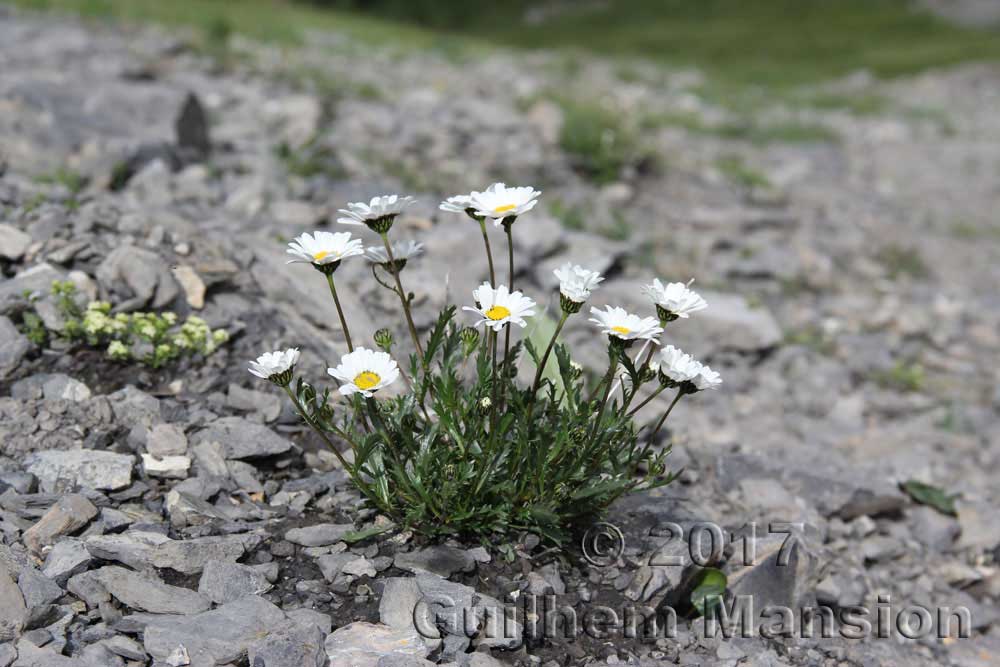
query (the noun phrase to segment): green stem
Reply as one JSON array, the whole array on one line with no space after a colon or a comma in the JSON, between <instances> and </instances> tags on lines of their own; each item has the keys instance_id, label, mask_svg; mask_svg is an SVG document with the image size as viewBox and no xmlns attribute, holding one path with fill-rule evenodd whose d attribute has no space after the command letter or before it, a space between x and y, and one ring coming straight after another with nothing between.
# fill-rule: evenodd
<instances>
[{"instance_id":1,"label":"green stem","mask_svg":"<svg viewBox=\"0 0 1000 667\"><path fill-rule=\"evenodd\" d=\"M538 389L545 366L556 341L564 325L568 318L569 314L564 311L546 348L536 372L531 391L531 397L533 398ZM532 401L532 408L535 402Z\"/></svg>"},{"instance_id":2,"label":"green stem","mask_svg":"<svg viewBox=\"0 0 1000 667\"><path fill-rule=\"evenodd\" d=\"M496 429L497 395L498 379L497 364L498 335L494 330L491 335L492 359L491 413L490 423L491 427L490 440L492 444Z\"/></svg>"},{"instance_id":3,"label":"green stem","mask_svg":"<svg viewBox=\"0 0 1000 667\"><path fill-rule=\"evenodd\" d=\"M389 265L397 287L397 292L402 304L404 313L413 343L421 361L422 366L426 367L423 351L412 317L408 299L403 289L399 275L399 271L386 233L380 234L389 259Z\"/></svg>"},{"instance_id":4,"label":"green stem","mask_svg":"<svg viewBox=\"0 0 1000 667\"><path fill-rule=\"evenodd\" d=\"M629 411L627 416L632 416L651 401L664 391L666 387L664 385L660 385L658 389L645 399L638 405L630 411Z\"/></svg>"},{"instance_id":5,"label":"green stem","mask_svg":"<svg viewBox=\"0 0 1000 667\"><path fill-rule=\"evenodd\" d=\"M650 436L649 441L652 442L655 438L661 428L669 415L682 396L686 393L683 387L679 389L677 394L665 412L659 420Z\"/></svg>"},{"instance_id":6,"label":"green stem","mask_svg":"<svg viewBox=\"0 0 1000 667\"><path fill-rule=\"evenodd\" d=\"M609 350L610 362L609 368L602 382L606 386L599 410L589 437L592 442L599 427L611 390L613 377L618 364L618 360L611 350Z\"/></svg>"},{"instance_id":7,"label":"green stem","mask_svg":"<svg viewBox=\"0 0 1000 667\"><path fill-rule=\"evenodd\" d=\"M330 291L334 300L337 311L340 319L346 342L349 352L353 352L353 346L349 330L338 295L335 285L334 278L332 273L326 274Z\"/></svg>"},{"instance_id":8,"label":"green stem","mask_svg":"<svg viewBox=\"0 0 1000 667\"><path fill-rule=\"evenodd\" d=\"M507 239L508 255L509 283L508 288L510 292L514 292L514 262L512 232L512 224L505 224L504 226ZM506 381L510 373L510 362L509 360L510 352L511 326L509 322L505 331L504 372L504 384L502 388L501 399L501 403L505 403L506 395Z\"/></svg>"},{"instance_id":9,"label":"green stem","mask_svg":"<svg viewBox=\"0 0 1000 667\"><path fill-rule=\"evenodd\" d=\"M353 468L346 460L323 430L318 427L308 415L294 393L288 385L283 387L298 412L303 419L325 442L329 448L335 455L345 470L353 476L354 474ZM334 426L335 433L346 441L356 450L356 446L352 439L344 432Z\"/></svg>"},{"instance_id":10,"label":"green stem","mask_svg":"<svg viewBox=\"0 0 1000 667\"><path fill-rule=\"evenodd\" d=\"M491 287L496 288L496 280L493 259L485 221L485 219L481 218L477 221L479 221L484 242L489 266L490 281Z\"/></svg>"}]
</instances>

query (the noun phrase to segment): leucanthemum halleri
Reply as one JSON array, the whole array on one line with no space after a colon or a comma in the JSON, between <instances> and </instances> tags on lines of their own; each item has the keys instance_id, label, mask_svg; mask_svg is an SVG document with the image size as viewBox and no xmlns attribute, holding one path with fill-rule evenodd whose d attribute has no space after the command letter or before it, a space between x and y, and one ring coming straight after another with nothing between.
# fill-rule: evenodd
<instances>
[{"instance_id":1,"label":"leucanthemum halleri","mask_svg":"<svg viewBox=\"0 0 1000 667\"><path fill-rule=\"evenodd\" d=\"M448 198L439 205L439 209L447 212L458 213L468 213L473 207L472 195L457 195Z\"/></svg>"},{"instance_id":2,"label":"leucanthemum halleri","mask_svg":"<svg viewBox=\"0 0 1000 667\"><path fill-rule=\"evenodd\" d=\"M473 192L469 195L471 206L479 216L493 219L495 226L499 226L504 219L518 217L534 208L541 193L532 187L508 187L503 183L494 183L482 192Z\"/></svg>"},{"instance_id":3,"label":"leucanthemum halleri","mask_svg":"<svg viewBox=\"0 0 1000 667\"><path fill-rule=\"evenodd\" d=\"M703 366L688 354L672 345L667 345L654 357L650 364L651 370L659 375L661 382L669 386L675 386L680 383L690 381L697 377Z\"/></svg>"},{"instance_id":4,"label":"leucanthemum halleri","mask_svg":"<svg viewBox=\"0 0 1000 667\"><path fill-rule=\"evenodd\" d=\"M595 316L588 320L600 327L603 333L627 342L638 340L648 340L656 344L660 344L655 338L664 331L656 319L651 317L641 317L629 313L620 307L607 306L604 311L592 306L590 312Z\"/></svg>"},{"instance_id":5,"label":"leucanthemum halleri","mask_svg":"<svg viewBox=\"0 0 1000 667\"><path fill-rule=\"evenodd\" d=\"M670 321L680 318L688 318L691 313L699 311L707 307L706 301L696 292L688 288L691 283L672 282L665 285L658 279L654 279L652 284L643 286L642 290L654 303L661 321Z\"/></svg>"},{"instance_id":6,"label":"leucanthemum halleri","mask_svg":"<svg viewBox=\"0 0 1000 667\"><path fill-rule=\"evenodd\" d=\"M288 348L290 349L267 352L261 355L254 361L249 362L248 371L257 377L268 380L283 387L290 382L294 367L298 360L300 355L298 348Z\"/></svg>"},{"instance_id":7,"label":"leucanthemum halleri","mask_svg":"<svg viewBox=\"0 0 1000 667\"><path fill-rule=\"evenodd\" d=\"M391 227L394 220L405 208L414 203L414 199L409 196L399 196L394 194L373 197L369 203L359 202L348 203L346 208L338 211L346 216L337 219L340 224L353 225L364 225L380 234L387 232Z\"/></svg>"},{"instance_id":8,"label":"leucanthemum halleri","mask_svg":"<svg viewBox=\"0 0 1000 667\"><path fill-rule=\"evenodd\" d=\"M568 262L552 272L560 282L560 290L562 309L567 312L576 312L583 303L590 297L592 292L604 279L598 272L589 270L577 265Z\"/></svg>"},{"instance_id":9,"label":"leucanthemum halleri","mask_svg":"<svg viewBox=\"0 0 1000 667\"><path fill-rule=\"evenodd\" d=\"M423 252L424 244L417 242L408 239L407 241L395 241L391 243L392 252L397 268L401 269L405 266L407 261ZM364 254L366 259L371 262L387 268L390 262L388 254L384 246L370 246L365 249Z\"/></svg>"},{"instance_id":10,"label":"leucanthemum halleri","mask_svg":"<svg viewBox=\"0 0 1000 667\"><path fill-rule=\"evenodd\" d=\"M360 255L364 252L362 241L358 239L352 239L351 232L337 232L317 231L312 234L304 233L288 244L287 253L294 256L287 263L306 262L319 266L323 266L338 262L348 257Z\"/></svg>"},{"instance_id":11,"label":"leucanthemum halleri","mask_svg":"<svg viewBox=\"0 0 1000 667\"><path fill-rule=\"evenodd\" d=\"M347 396L358 393L367 398L372 396L377 391L395 382L400 374L397 362L386 352L375 351L364 347L359 347L341 358L340 364L334 368L328 368L327 374L344 383L339 388L340 394Z\"/></svg>"},{"instance_id":12,"label":"leucanthemum halleri","mask_svg":"<svg viewBox=\"0 0 1000 667\"><path fill-rule=\"evenodd\" d=\"M700 368L697 376L690 381L698 391L710 389L717 389L722 383L722 379L719 373L713 370L707 365L703 365L699 364Z\"/></svg>"},{"instance_id":13,"label":"leucanthemum halleri","mask_svg":"<svg viewBox=\"0 0 1000 667\"><path fill-rule=\"evenodd\" d=\"M498 332L506 325L511 323L526 327L525 317L535 315L536 302L519 291L510 292L506 285L499 285L494 289L487 281L472 291L477 307L466 306L462 309L476 313L483 318L476 322L474 326L484 325Z\"/></svg>"}]
</instances>

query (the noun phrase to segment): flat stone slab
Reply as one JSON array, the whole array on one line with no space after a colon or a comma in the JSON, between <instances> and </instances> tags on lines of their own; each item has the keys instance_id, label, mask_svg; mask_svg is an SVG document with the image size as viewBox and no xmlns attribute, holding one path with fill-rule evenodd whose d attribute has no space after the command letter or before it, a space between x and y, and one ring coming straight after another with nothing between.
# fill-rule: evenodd
<instances>
[{"instance_id":1,"label":"flat stone slab","mask_svg":"<svg viewBox=\"0 0 1000 667\"><path fill-rule=\"evenodd\" d=\"M170 664L169 658L182 650L187 655L191 666L207 666L238 662L244 658L251 644L264 637L287 620L284 614L279 608L260 597L246 596L212 610L189 616L165 616L151 619L145 627L143 634L144 648L155 661Z\"/></svg>"},{"instance_id":2,"label":"flat stone slab","mask_svg":"<svg viewBox=\"0 0 1000 667\"><path fill-rule=\"evenodd\" d=\"M118 566L106 566L96 571L97 579L110 595L126 606L136 610L162 614L195 614L207 610L211 605L209 599L196 591L166 584L147 572L143 574Z\"/></svg>"},{"instance_id":3,"label":"flat stone slab","mask_svg":"<svg viewBox=\"0 0 1000 667\"><path fill-rule=\"evenodd\" d=\"M429 649L421 636L414 628L393 628L389 626L358 621L338 629L328 636L325 643L326 652L330 660L329 667L376 667L382 657L390 655L409 656L423 658L427 656Z\"/></svg>"},{"instance_id":4,"label":"flat stone slab","mask_svg":"<svg viewBox=\"0 0 1000 667\"><path fill-rule=\"evenodd\" d=\"M72 450L51 450L32 453L25 459L25 470L37 476L42 489L47 492L54 492L67 487L75 488L80 487L112 491L127 487L131 482L135 459L130 455L98 450L76 449Z\"/></svg>"},{"instance_id":5,"label":"flat stone slab","mask_svg":"<svg viewBox=\"0 0 1000 667\"><path fill-rule=\"evenodd\" d=\"M306 547L317 547L331 545L342 540L343 536L354 530L353 524L340 524L324 523L306 527L290 529L284 536L287 541Z\"/></svg>"},{"instance_id":6,"label":"flat stone slab","mask_svg":"<svg viewBox=\"0 0 1000 667\"><path fill-rule=\"evenodd\" d=\"M271 456L285 453L292 448L291 442L281 437L265 426L237 417L225 417L216 420L195 435L192 441L196 444L204 442L217 442L222 446L225 459L242 459Z\"/></svg>"}]
</instances>

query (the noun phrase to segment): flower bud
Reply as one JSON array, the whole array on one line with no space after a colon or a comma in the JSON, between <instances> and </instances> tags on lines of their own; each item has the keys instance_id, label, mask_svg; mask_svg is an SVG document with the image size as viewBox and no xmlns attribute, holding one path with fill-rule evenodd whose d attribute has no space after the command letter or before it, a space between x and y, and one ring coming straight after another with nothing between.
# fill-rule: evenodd
<instances>
[{"instance_id":1,"label":"flower bud","mask_svg":"<svg viewBox=\"0 0 1000 667\"><path fill-rule=\"evenodd\" d=\"M478 406L480 414L485 414L489 413L492 407L492 401L490 397L485 397L479 400Z\"/></svg>"},{"instance_id":2,"label":"flower bud","mask_svg":"<svg viewBox=\"0 0 1000 667\"><path fill-rule=\"evenodd\" d=\"M560 295L560 306L562 311L567 314L574 314L580 311L580 310L584 303L572 300L562 293Z\"/></svg>"},{"instance_id":3,"label":"flower bud","mask_svg":"<svg viewBox=\"0 0 1000 667\"><path fill-rule=\"evenodd\" d=\"M373 337L377 346L387 352L389 352L394 342L394 338L392 332L386 328L380 328L375 333Z\"/></svg>"},{"instance_id":4,"label":"flower bud","mask_svg":"<svg viewBox=\"0 0 1000 667\"><path fill-rule=\"evenodd\" d=\"M468 327L461 331L460 336L463 348L463 354L467 357L474 351L478 344L480 337L479 331L476 328Z\"/></svg>"}]
</instances>

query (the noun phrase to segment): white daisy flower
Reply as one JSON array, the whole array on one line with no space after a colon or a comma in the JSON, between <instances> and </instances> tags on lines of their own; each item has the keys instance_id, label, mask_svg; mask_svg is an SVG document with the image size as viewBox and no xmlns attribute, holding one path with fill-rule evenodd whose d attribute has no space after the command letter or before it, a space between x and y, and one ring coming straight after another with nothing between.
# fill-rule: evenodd
<instances>
[{"instance_id":1,"label":"white daisy flower","mask_svg":"<svg viewBox=\"0 0 1000 667\"><path fill-rule=\"evenodd\" d=\"M669 386L675 386L680 383L689 381L697 377L701 369L701 364L680 349L668 344L656 356L650 363L651 369L658 374L663 382Z\"/></svg>"},{"instance_id":2,"label":"white daisy flower","mask_svg":"<svg viewBox=\"0 0 1000 667\"><path fill-rule=\"evenodd\" d=\"M365 225L380 234L388 231L396 217L408 206L416 201L410 196L386 195L373 197L368 204L361 202L347 203L347 209L338 210L347 217L338 218L338 223L352 225Z\"/></svg>"},{"instance_id":3,"label":"white daisy flower","mask_svg":"<svg viewBox=\"0 0 1000 667\"><path fill-rule=\"evenodd\" d=\"M474 192L470 194L471 203L477 215L493 219L496 226L500 225L503 219L520 216L529 211L537 204L537 198L542 193L531 187L514 187L508 188L504 183L494 183L482 192Z\"/></svg>"},{"instance_id":4,"label":"white daisy flower","mask_svg":"<svg viewBox=\"0 0 1000 667\"><path fill-rule=\"evenodd\" d=\"M504 325L511 323L526 327L525 317L534 315L535 302L518 291L510 292L508 287L500 284L495 290L488 282L484 282L481 286L472 291L477 304L475 308L466 306L462 309L480 314L482 319L476 322L474 326L484 324L498 333Z\"/></svg>"},{"instance_id":5,"label":"white daisy flower","mask_svg":"<svg viewBox=\"0 0 1000 667\"><path fill-rule=\"evenodd\" d=\"M410 240L405 241L397 241L391 243L392 253L396 263L397 269L401 270L406 264L408 260L422 253L424 248L423 244ZM364 253L367 260L373 263L388 268L389 262L389 256L384 246L370 246L365 249Z\"/></svg>"},{"instance_id":6,"label":"white daisy flower","mask_svg":"<svg viewBox=\"0 0 1000 667\"><path fill-rule=\"evenodd\" d=\"M345 258L362 254L363 249L361 240L351 238L351 233L347 232L332 233L325 231L317 231L312 234L304 233L288 244L287 253L294 256L288 263L307 262L318 266L322 266L338 262Z\"/></svg>"},{"instance_id":7,"label":"white daisy flower","mask_svg":"<svg viewBox=\"0 0 1000 667\"><path fill-rule=\"evenodd\" d=\"M699 364L699 372L691 381L694 386L698 391L717 388L723 383L719 373L712 370L709 366Z\"/></svg>"},{"instance_id":8,"label":"white daisy flower","mask_svg":"<svg viewBox=\"0 0 1000 667\"><path fill-rule=\"evenodd\" d=\"M604 312L595 307L591 307L591 314L596 316L588 320L601 328L603 333L625 341L646 340L659 344L656 338L663 330L656 319L651 317L642 318L636 315L630 314L622 308L618 307L607 306Z\"/></svg>"},{"instance_id":9,"label":"white daisy flower","mask_svg":"<svg viewBox=\"0 0 1000 667\"><path fill-rule=\"evenodd\" d=\"M439 205L439 209L447 212L458 213L465 213L469 209L473 207L472 195L456 195L448 198Z\"/></svg>"},{"instance_id":10,"label":"white daisy flower","mask_svg":"<svg viewBox=\"0 0 1000 667\"><path fill-rule=\"evenodd\" d=\"M364 347L360 347L342 357L339 365L335 368L328 368L328 374L344 383L339 388L339 392L346 396L358 393L365 397L370 397L377 391L389 385L398 379L400 372L396 361L392 359L388 353L376 351Z\"/></svg>"},{"instance_id":11,"label":"white daisy flower","mask_svg":"<svg viewBox=\"0 0 1000 667\"><path fill-rule=\"evenodd\" d=\"M562 298L561 303L563 310L569 313L577 312L582 304L589 298L592 292L604 279L598 272L585 269L578 265L568 262L553 272L560 282L560 294Z\"/></svg>"},{"instance_id":12,"label":"white daisy flower","mask_svg":"<svg viewBox=\"0 0 1000 667\"><path fill-rule=\"evenodd\" d=\"M707 307L705 300L697 293L689 288L690 282L686 284L679 282L670 283L665 285L658 279L654 279L653 284L642 287L643 291L655 303L660 321L672 321L678 318L688 318L691 313L701 310Z\"/></svg>"},{"instance_id":13,"label":"white daisy flower","mask_svg":"<svg viewBox=\"0 0 1000 667\"><path fill-rule=\"evenodd\" d=\"M252 374L260 378L269 380L281 386L287 386L291 379L293 369L301 354L297 348L290 348L283 351L276 351L264 353L254 361L249 362L248 370Z\"/></svg>"}]
</instances>

